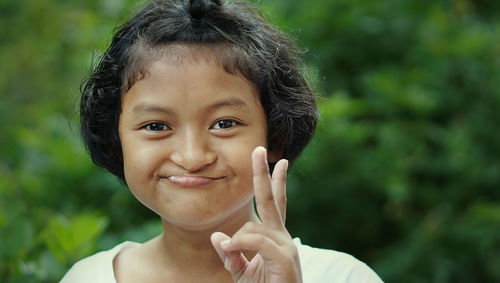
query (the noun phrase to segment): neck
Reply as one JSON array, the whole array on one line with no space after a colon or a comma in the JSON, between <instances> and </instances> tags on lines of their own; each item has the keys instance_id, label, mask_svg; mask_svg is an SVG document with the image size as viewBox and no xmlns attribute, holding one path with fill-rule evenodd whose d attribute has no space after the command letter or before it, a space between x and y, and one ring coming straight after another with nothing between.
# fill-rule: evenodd
<instances>
[{"instance_id":1,"label":"neck","mask_svg":"<svg viewBox=\"0 0 500 283\"><path fill-rule=\"evenodd\" d=\"M171 267L177 272L186 276L194 278L206 278L218 274L227 276L229 273L224 269L224 265L211 243L210 236L213 232L222 232L231 236L248 221L259 221L252 207L248 208L248 213L238 214L242 217L234 217L228 221L224 221L224 223L195 229L190 227L185 228L174 225L162 219L164 233L154 239L156 252L161 252L159 258L163 266ZM256 254L253 252L244 252L245 256L250 259Z\"/></svg>"}]
</instances>

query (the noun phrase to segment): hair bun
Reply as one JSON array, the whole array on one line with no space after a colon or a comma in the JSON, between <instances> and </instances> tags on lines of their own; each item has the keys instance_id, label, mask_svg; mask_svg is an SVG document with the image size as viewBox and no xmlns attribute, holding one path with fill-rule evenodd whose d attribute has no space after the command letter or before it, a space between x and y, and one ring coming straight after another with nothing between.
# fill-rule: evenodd
<instances>
[{"instance_id":1,"label":"hair bun","mask_svg":"<svg viewBox=\"0 0 500 283\"><path fill-rule=\"evenodd\" d=\"M190 0L189 12L192 18L198 20L202 19L211 8L212 5L215 4L218 6L222 6L221 0Z\"/></svg>"}]
</instances>

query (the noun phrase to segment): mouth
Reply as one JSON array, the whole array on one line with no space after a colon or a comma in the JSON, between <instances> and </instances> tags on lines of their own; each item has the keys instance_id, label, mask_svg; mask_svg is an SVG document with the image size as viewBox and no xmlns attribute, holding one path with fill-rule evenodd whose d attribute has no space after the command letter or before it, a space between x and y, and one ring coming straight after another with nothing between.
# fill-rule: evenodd
<instances>
[{"instance_id":1,"label":"mouth","mask_svg":"<svg viewBox=\"0 0 500 283\"><path fill-rule=\"evenodd\" d=\"M216 178L201 176L167 176L165 179L174 184L183 187L199 187L208 185L218 180L220 180L224 178L222 177Z\"/></svg>"}]
</instances>

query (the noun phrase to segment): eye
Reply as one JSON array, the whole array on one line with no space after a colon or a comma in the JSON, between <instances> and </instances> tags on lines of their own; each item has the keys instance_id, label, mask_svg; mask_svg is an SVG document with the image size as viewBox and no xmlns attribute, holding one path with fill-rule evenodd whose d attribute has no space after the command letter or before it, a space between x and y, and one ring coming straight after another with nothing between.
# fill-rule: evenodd
<instances>
[{"instance_id":1,"label":"eye","mask_svg":"<svg viewBox=\"0 0 500 283\"><path fill-rule=\"evenodd\" d=\"M225 119L227 120L220 120L213 124L212 128L215 129L228 129L233 127L237 125L238 123L238 122L233 120L229 120Z\"/></svg>"},{"instance_id":2,"label":"eye","mask_svg":"<svg viewBox=\"0 0 500 283\"><path fill-rule=\"evenodd\" d=\"M156 122L154 123L150 123L146 125L145 126L144 128L149 131L164 131L172 129L167 125L163 123Z\"/></svg>"}]
</instances>

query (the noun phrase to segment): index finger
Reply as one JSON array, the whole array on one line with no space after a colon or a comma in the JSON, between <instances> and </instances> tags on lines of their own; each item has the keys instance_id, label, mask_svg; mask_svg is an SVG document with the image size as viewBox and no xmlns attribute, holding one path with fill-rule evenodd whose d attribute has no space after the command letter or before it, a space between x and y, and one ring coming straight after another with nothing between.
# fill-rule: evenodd
<instances>
[{"instance_id":1,"label":"index finger","mask_svg":"<svg viewBox=\"0 0 500 283\"><path fill-rule=\"evenodd\" d=\"M267 162L267 153L264 147L259 146L253 151L252 156L253 177L253 181L257 210L260 218L264 225L276 229L280 229L284 227L284 224L277 206L276 205L275 198L272 190L271 179Z\"/></svg>"}]
</instances>

